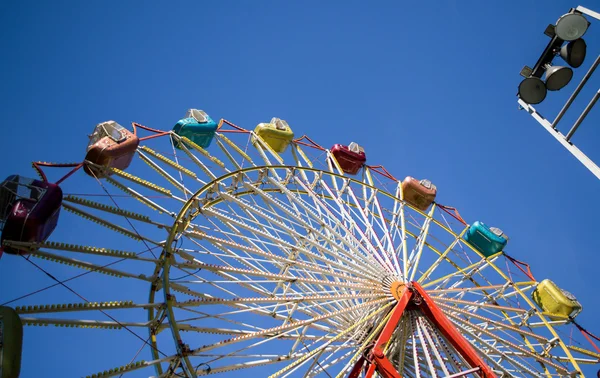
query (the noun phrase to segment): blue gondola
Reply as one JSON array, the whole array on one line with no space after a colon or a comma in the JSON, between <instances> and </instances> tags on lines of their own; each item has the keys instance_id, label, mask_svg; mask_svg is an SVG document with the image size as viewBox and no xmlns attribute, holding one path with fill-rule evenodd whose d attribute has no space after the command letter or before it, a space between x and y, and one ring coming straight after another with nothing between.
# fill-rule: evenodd
<instances>
[{"instance_id":1,"label":"blue gondola","mask_svg":"<svg viewBox=\"0 0 600 378\"><path fill-rule=\"evenodd\" d=\"M190 109L186 114L185 118L179 120L173 128L173 131L178 135L182 137L186 137L199 146L206 149L211 143L217 129L217 123L212 120L210 116L202 110ZM179 148L179 143L175 143L176 147Z\"/></svg>"},{"instance_id":2,"label":"blue gondola","mask_svg":"<svg viewBox=\"0 0 600 378\"><path fill-rule=\"evenodd\" d=\"M464 238L468 242L486 257L491 256L503 250L507 243L508 237L499 228L489 227L482 222L476 221L470 226L469 230L465 233Z\"/></svg>"}]
</instances>

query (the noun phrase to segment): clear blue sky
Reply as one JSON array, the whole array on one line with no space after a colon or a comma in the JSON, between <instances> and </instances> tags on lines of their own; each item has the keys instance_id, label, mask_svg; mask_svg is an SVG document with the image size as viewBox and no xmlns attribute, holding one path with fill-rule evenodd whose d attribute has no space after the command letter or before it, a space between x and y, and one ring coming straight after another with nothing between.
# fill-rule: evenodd
<instances>
[{"instance_id":1,"label":"clear blue sky","mask_svg":"<svg viewBox=\"0 0 600 378\"><path fill-rule=\"evenodd\" d=\"M516 94L521 66L533 65L548 41L543 29L575 5L599 8L594 1L449 1L440 2L282 1L159 2L126 1L0 2L0 138L4 160L0 167L0 178L16 173L32 177L31 160L65 162L82 160L89 133L96 123L112 118L127 126L131 120L167 130L190 107L204 109L216 118L225 118L249 128L276 115L287 120L299 135L305 133L325 146L355 140L365 147L371 164L383 164L398 177L409 175L430 178L439 188L439 202L457 207L468 222L479 220L502 228L511 237L507 252L530 263L537 279L550 278L576 295L585 308L578 320L600 334L597 273L600 265L598 219L600 182L525 113L517 109ZM18 263L12 255L0 259L0 303L51 283L29 264ZM600 162L600 113L595 108L573 141L593 158ZM23 369L25 378L38 376L43 365L53 372L41 375L58 377L57 366L48 357L53 342L44 340L40 349L27 344L27 360ZM595 21L586 35L588 59L575 73L574 81L581 78L600 50L600 22ZM538 110L552 118L574 88L574 83L559 92L550 93ZM580 112L600 81L596 76L572 108ZM576 116L569 112L562 125L566 129ZM76 359L72 369L87 372ZM55 237L70 231L64 226Z\"/></svg>"}]
</instances>

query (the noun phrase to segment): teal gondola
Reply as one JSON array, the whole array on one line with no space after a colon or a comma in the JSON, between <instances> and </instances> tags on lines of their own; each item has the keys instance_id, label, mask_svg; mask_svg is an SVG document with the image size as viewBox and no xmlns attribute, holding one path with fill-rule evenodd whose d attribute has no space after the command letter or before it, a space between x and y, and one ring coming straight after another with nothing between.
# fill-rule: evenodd
<instances>
[{"instance_id":1,"label":"teal gondola","mask_svg":"<svg viewBox=\"0 0 600 378\"><path fill-rule=\"evenodd\" d=\"M203 148L209 148L218 126L207 113L201 110L193 109L189 109L184 119L179 120L173 128L174 132L181 137L185 137L187 138L197 145ZM179 143L175 143L176 148L180 148Z\"/></svg>"},{"instance_id":2,"label":"teal gondola","mask_svg":"<svg viewBox=\"0 0 600 378\"><path fill-rule=\"evenodd\" d=\"M508 237L499 228L493 227L489 227L482 222L476 220L470 227L464 235L464 239L470 243L474 247L486 257L489 257L503 250L508 241Z\"/></svg>"}]
</instances>

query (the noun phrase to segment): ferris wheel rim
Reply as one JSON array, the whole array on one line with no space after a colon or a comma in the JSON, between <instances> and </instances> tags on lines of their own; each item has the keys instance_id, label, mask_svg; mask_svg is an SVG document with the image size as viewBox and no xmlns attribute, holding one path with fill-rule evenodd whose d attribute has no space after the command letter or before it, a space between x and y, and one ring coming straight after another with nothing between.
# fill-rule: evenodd
<instances>
[{"instance_id":1,"label":"ferris wheel rim","mask_svg":"<svg viewBox=\"0 0 600 378\"><path fill-rule=\"evenodd\" d=\"M391 198L396 201L403 201L392 194L377 187L349 177L332 172L329 172L314 168L285 165L266 165L250 167L228 173L219 177L205 185L191 196L178 213L175 221L165 245L165 250L168 254L173 252L172 246L182 221L185 216L199 196L208 191L218 183L233 176L249 172L274 169L289 170L301 170L315 172L332 176L345 180L349 180L359 185L368 186L382 194ZM464 243L467 245L484 260L488 262L507 282L511 282L501 269L494 264L493 257L498 257L501 253L486 258L469 243ZM558 338L562 348L576 367L577 363L573 358L559 336L554 331L553 327L540 315L545 326ZM460 239L460 235L448 228L439 221L431 216L421 212L422 215L428 217L440 227L457 239ZM518 285L515 288L519 294L528 304L532 308L536 307L525 294L519 290ZM172 329L178 326L174 316L168 318ZM217 199L202 206L210 207L216 204L223 199ZM170 265L166 263L163 273L163 277L167 276ZM169 289L168 278L163 288L166 296ZM413 207L405 203L405 206ZM420 210L412 208L418 212ZM169 307L168 301L165 301Z\"/></svg>"}]
</instances>

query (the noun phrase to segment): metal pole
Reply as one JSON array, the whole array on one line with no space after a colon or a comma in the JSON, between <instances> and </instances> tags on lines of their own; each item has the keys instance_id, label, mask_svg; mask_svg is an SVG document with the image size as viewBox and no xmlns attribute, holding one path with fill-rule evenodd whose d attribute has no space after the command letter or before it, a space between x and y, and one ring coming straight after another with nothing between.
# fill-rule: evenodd
<instances>
[{"instance_id":1,"label":"metal pole","mask_svg":"<svg viewBox=\"0 0 600 378\"><path fill-rule=\"evenodd\" d=\"M598 20L600 20L600 13L598 13L582 6L578 6L576 9L576 10L581 12Z\"/></svg>"},{"instance_id":2,"label":"metal pole","mask_svg":"<svg viewBox=\"0 0 600 378\"><path fill-rule=\"evenodd\" d=\"M589 112L593 107L597 101L600 97L600 90L598 90L592 99L588 104L569 132L568 132L566 136L566 140L569 141L581 123L585 118Z\"/></svg>"},{"instance_id":3,"label":"metal pole","mask_svg":"<svg viewBox=\"0 0 600 378\"><path fill-rule=\"evenodd\" d=\"M542 116L530 105L519 99L518 102L521 107L529 112L534 119L539 123L556 139L593 174L600 180L600 168L580 150L565 139L564 135L557 130L553 128L549 121Z\"/></svg>"},{"instance_id":4,"label":"metal pole","mask_svg":"<svg viewBox=\"0 0 600 378\"><path fill-rule=\"evenodd\" d=\"M556 129L558 123L571 105L581 90L595 70L600 63L600 55L599 55L584 77L568 100L559 113L556 117L551 126Z\"/></svg>"}]
</instances>

